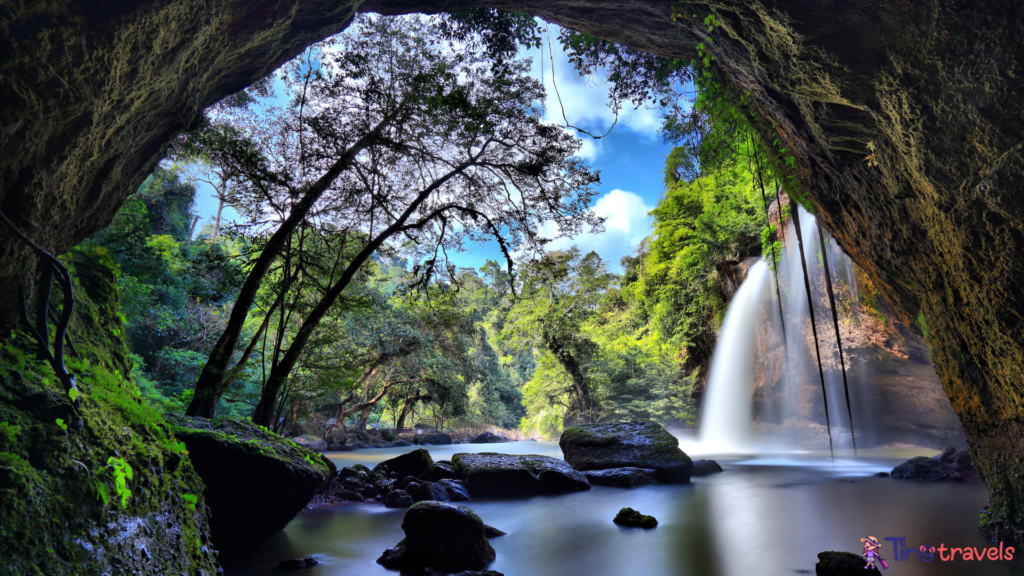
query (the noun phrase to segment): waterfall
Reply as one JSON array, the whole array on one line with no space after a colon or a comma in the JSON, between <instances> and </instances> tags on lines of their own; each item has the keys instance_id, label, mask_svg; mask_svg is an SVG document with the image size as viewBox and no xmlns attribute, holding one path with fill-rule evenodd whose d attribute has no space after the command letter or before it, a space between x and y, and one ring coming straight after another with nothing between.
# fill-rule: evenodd
<instances>
[{"instance_id":1,"label":"waterfall","mask_svg":"<svg viewBox=\"0 0 1024 576\"><path fill-rule=\"evenodd\" d=\"M769 267L763 260L752 266L728 308L711 364L700 432L700 443L703 450L710 453L744 452L749 450L749 431L751 423L752 405L751 397L755 354L754 344L757 326L760 321L759 309L769 279Z\"/></svg>"}]
</instances>

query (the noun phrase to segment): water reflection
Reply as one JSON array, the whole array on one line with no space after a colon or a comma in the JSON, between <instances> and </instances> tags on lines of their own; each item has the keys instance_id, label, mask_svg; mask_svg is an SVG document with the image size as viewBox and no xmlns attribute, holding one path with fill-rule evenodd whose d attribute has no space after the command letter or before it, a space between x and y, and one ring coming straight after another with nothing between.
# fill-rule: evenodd
<instances>
[{"instance_id":1,"label":"water reflection","mask_svg":"<svg viewBox=\"0 0 1024 576\"><path fill-rule=\"evenodd\" d=\"M466 503L488 523L509 533L492 541L498 557L491 568L510 576L617 576L639 574L646 576L697 576L813 573L817 553L828 549L860 553L860 537L905 536L909 545L986 546L977 531L977 512L987 501L983 483L913 483L866 476L869 472L887 469L914 453L873 451L868 457L833 469L818 453L785 456L785 461L765 458L720 460L726 472L682 486L653 485L627 490L598 487L583 493L512 500L476 500ZM346 504L302 512L282 533L263 543L245 559L225 560L226 576L275 575L274 566L283 558L315 555L323 564L303 571L303 576L324 576L392 574L374 563L382 551L400 541L403 511L387 510L375 504ZM964 574L1021 574L1022 562L933 562L894 562L891 543L886 542L881 552L895 574L943 575ZM556 443L510 443L501 445L429 447L433 457L440 460L460 451L499 451L507 453L561 455ZM619 528L610 521L624 505L658 517L659 527L649 531ZM372 464L410 448L362 451L333 456L339 465Z\"/></svg>"}]
</instances>

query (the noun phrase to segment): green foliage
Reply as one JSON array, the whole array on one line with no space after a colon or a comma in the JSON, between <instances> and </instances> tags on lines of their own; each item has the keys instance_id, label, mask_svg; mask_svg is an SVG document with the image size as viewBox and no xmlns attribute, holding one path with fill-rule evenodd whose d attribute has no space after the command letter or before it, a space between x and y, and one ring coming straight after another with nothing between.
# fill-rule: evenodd
<instances>
[{"instance_id":1,"label":"green foliage","mask_svg":"<svg viewBox=\"0 0 1024 576\"><path fill-rule=\"evenodd\" d=\"M107 483L113 481L114 488L113 495L120 500L121 509L127 508L127 503L132 494L127 485L128 481L133 479L134 474L132 468L124 459L111 456L107 460L106 465L89 479L89 485L95 497L103 502L104 506L108 506L111 498L111 490Z\"/></svg>"},{"instance_id":2,"label":"green foliage","mask_svg":"<svg viewBox=\"0 0 1024 576\"><path fill-rule=\"evenodd\" d=\"M67 431L68 427L63 419L60 418L56 418L55 421L56 425L63 431Z\"/></svg>"},{"instance_id":3,"label":"green foliage","mask_svg":"<svg viewBox=\"0 0 1024 576\"><path fill-rule=\"evenodd\" d=\"M185 502L188 509L195 512L198 501L198 496L191 494L183 494L182 498Z\"/></svg>"},{"instance_id":4,"label":"green foliage","mask_svg":"<svg viewBox=\"0 0 1024 576\"><path fill-rule=\"evenodd\" d=\"M18 437L21 431L21 427L6 421L4 422L0 422L0 441L9 445L13 445L17 443Z\"/></svg>"}]
</instances>

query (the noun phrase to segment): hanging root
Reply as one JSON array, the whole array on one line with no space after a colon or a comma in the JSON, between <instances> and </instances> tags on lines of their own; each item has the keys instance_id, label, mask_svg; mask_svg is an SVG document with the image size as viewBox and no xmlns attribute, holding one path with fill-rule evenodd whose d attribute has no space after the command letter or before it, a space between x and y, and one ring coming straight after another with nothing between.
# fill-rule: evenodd
<instances>
[{"instance_id":1,"label":"hanging root","mask_svg":"<svg viewBox=\"0 0 1024 576\"><path fill-rule=\"evenodd\" d=\"M829 299L834 325L840 364L842 370L844 390L846 404L850 425L852 442L855 458L857 454L857 451L847 379L844 357L842 348L836 307L832 282L829 268L829 264L826 246L822 227L819 222L817 227L822 252L825 278L827 291Z\"/></svg>"},{"instance_id":2,"label":"hanging root","mask_svg":"<svg viewBox=\"0 0 1024 576\"><path fill-rule=\"evenodd\" d=\"M36 301L36 326L29 319L27 309L27 300L24 287L19 288L19 311L24 327L37 343L39 359L49 362L76 410L81 407L81 398L75 384L75 376L67 371L64 361L64 349L65 341L70 342L67 333L73 310L74 302L72 284L70 274L64 265L54 256L34 243L11 223L1 211L0 220L24 243L39 257L39 268L41 275ZM56 319L56 328L52 352L49 340L49 302L51 283L56 278L63 294L63 302L60 317Z\"/></svg>"}]
</instances>

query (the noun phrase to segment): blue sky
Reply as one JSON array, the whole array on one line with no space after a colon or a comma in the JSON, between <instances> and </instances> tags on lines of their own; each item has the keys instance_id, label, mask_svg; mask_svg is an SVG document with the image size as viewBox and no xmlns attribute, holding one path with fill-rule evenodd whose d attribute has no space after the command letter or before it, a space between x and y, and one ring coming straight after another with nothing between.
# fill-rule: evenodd
<instances>
[{"instance_id":1,"label":"blue sky","mask_svg":"<svg viewBox=\"0 0 1024 576\"><path fill-rule=\"evenodd\" d=\"M621 273L620 258L633 252L637 244L650 233L651 218L647 214L657 203L663 192L662 173L665 157L671 149L660 137L660 111L643 108L635 111L628 103L619 114L619 122L607 136L598 141L582 134L583 146L579 154L591 167L601 172L601 183L596 187L599 191L591 209L606 218L605 231L599 234L583 233L571 239L559 239L549 244L549 249L563 249L575 244L585 252L593 250L608 262L612 271ZM595 134L604 134L614 121L614 113L607 105L607 87L602 78L580 78L568 62L557 43L558 28L551 25L550 32L554 49L554 76L565 112L564 120L552 81L552 64L546 43L543 52L543 68L541 64L541 50L532 49L522 54L533 59L533 76L539 79L542 74L547 93L544 120L565 126L565 121ZM495 241L483 245L468 244L465 252L448 254L458 266L478 268L488 259L504 261ZM195 208L203 223L212 223L217 206L212 188L205 184L200 187ZM223 217L229 220L238 216L227 207ZM555 232L549 222L543 228L549 235Z\"/></svg>"}]
</instances>

